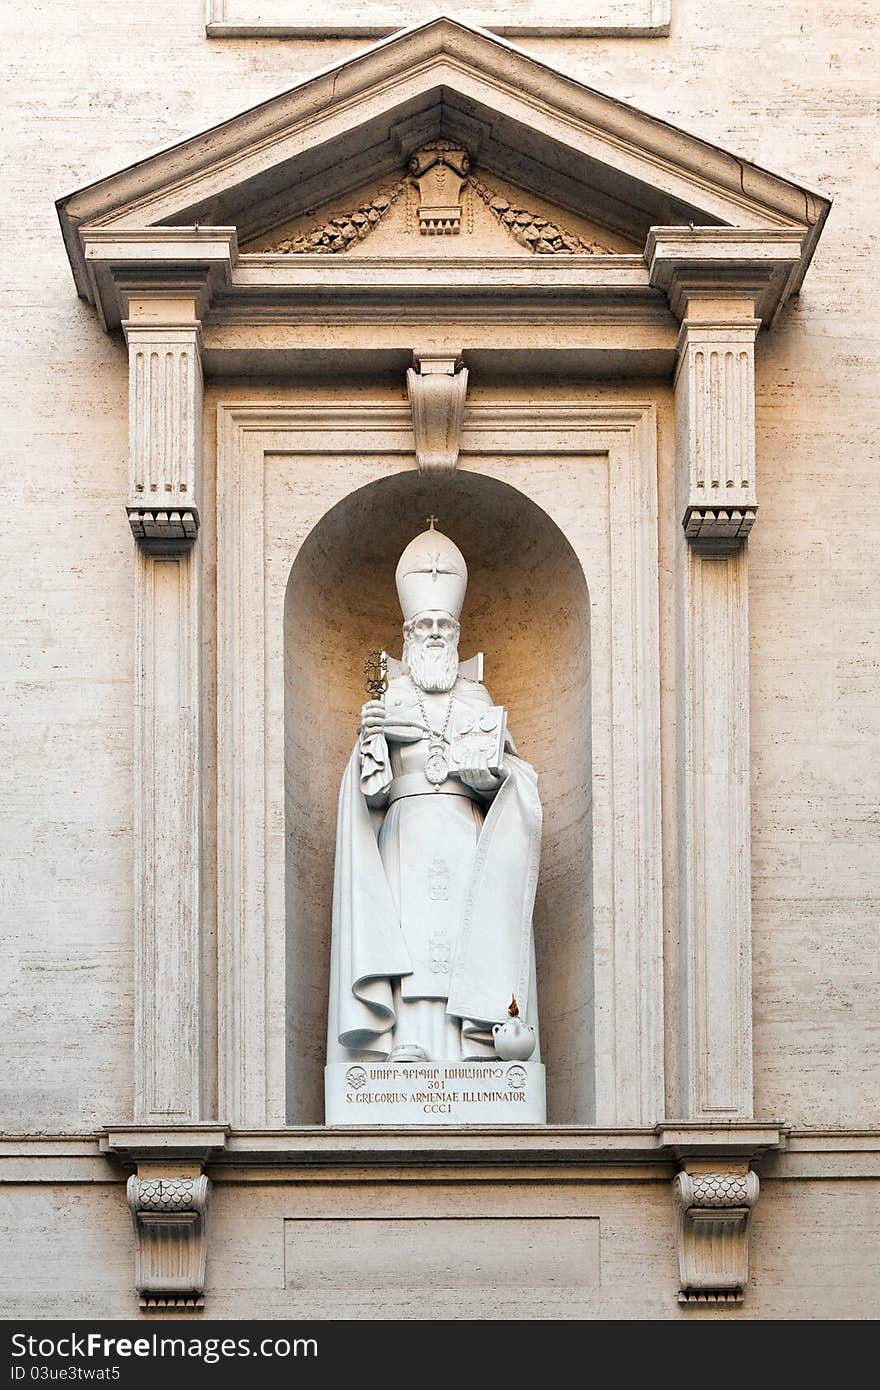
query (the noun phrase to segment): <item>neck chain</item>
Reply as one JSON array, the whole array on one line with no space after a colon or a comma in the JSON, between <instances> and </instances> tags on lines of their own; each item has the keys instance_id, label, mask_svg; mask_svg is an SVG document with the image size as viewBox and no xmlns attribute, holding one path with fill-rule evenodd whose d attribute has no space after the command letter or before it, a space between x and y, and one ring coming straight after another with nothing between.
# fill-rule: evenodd
<instances>
[{"instance_id":1,"label":"neck chain","mask_svg":"<svg viewBox=\"0 0 880 1390\"><path fill-rule=\"evenodd\" d=\"M449 770L445 749L447 741L447 734L452 714L454 695L450 693L442 730L437 730L432 727L425 705L422 692L414 680L410 677L422 717L429 734L428 752L425 767L425 775L428 781L436 787L447 779Z\"/></svg>"}]
</instances>

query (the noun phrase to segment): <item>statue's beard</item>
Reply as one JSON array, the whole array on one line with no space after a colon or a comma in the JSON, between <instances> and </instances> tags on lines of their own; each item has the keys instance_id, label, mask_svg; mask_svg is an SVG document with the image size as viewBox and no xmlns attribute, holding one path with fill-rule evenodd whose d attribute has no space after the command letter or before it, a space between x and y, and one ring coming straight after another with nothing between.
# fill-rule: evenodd
<instances>
[{"instance_id":1,"label":"statue's beard","mask_svg":"<svg viewBox=\"0 0 880 1390\"><path fill-rule=\"evenodd\" d=\"M417 642L409 640L404 643L403 658L416 685L427 693L443 693L451 690L457 678L459 662L457 644L452 644L441 647L429 648Z\"/></svg>"}]
</instances>

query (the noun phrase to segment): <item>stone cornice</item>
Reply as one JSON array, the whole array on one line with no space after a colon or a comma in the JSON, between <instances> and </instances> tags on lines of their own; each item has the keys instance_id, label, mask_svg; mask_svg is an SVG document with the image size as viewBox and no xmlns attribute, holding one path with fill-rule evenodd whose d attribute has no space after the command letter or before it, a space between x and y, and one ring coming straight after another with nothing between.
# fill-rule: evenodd
<instances>
[{"instance_id":1,"label":"stone cornice","mask_svg":"<svg viewBox=\"0 0 880 1390\"><path fill-rule=\"evenodd\" d=\"M479 317L482 322L561 321L639 322L673 324L664 295L650 286L641 257L602 257L602 262L613 262L600 270L591 263L600 258L569 256L564 269L554 258L427 265L402 259L368 262L362 256L342 264L322 258L320 267L303 255L292 269L287 263L270 265L266 258L241 257L229 290L219 296L213 307L212 322L227 324L285 322L295 312L297 322L358 319L366 312L395 318L430 314L431 318Z\"/></svg>"},{"instance_id":2,"label":"stone cornice","mask_svg":"<svg viewBox=\"0 0 880 1390\"><path fill-rule=\"evenodd\" d=\"M350 1177L362 1174L372 1180L387 1169L398 1182L406 1171L415 1174L442 1167L467 1181L512 1172L537 1180L548 1174L622 1180L667 1182L682 1162L695 1162L693 1154L682 1156L706 1135L703 1162L738 1162L720 1147L710 1147L709 1140L723 1132L729 1142L731 1129L671 1124L652 1129L593 1129L548 1127L544 1130L391 1131L387 1129L332 1131L317 1127L254 1131L228 1131L221 1126L187 1127L182 1146L160 1143L162 1129L134 1131L130 1125L92 1133L7 1135L0 1137L0 1183L97 1182L122 1181L138 1155L182 1163L207 1161L215 1178L257 1178L269 1168L278 1178L297 1179L300 1174ZM880 1129L807 1130L773 1126L740 1126L734 1137L738 1144L750 1130L761 1141L748 1148L746 1161L758 1162L764 1180L880 1180ZM765 1141L778 1136L779 1143L769 1147Z\"/></svg>"},{"instance_id":3,"label":"stone cornice","mask_svg":"<svg viewBox=\"0 0 880 1390\"><path fill-rule=\"evenodd\" d=\"M499 258L490 262L477 257L439 263L431 258L239 255L235 228L163 228L96 228L82 232L90 292L106 330L117 329L128 317L130 300L188 294L195 298L197 316L207 325L245 326L315 322L344 324L376 313L404 323L408 315L459 315L479 322L558 321L652 325L662 330L674 349L675 323L662 290L652 287L643 257L634 255Z\"/></svg>"},{"instance_id":4,"label":"stone cornice","mask_svg":"<svg viewBox=\"0 0 880 1390\"><path fill-rule=\"evenodd\" d=\"M109 1128L101 1134L100 1151L132 1161L199 1156L219 1164L265 1162L306 1165L346 1162L448 1164L457 1162L530 1163L591 1163L612 1160L668 1163L691 1157L752 1161L784 1144L785 1129L776 1122L743 1122L718 1125L674 1123L649 1127L599 1128L568 1126L434 1128L346 1127L342 1129L321 1126L293 1127L280 1130L231 1130L223 1126L193 1126L129 1125Z\"/></svg>"},{"instance_id":5,"label":"stone cornice","mask_svg":"<svg viewBox=\"0 0 880 1390\"><path fill-rule=\"evenodd\" d=\"M134 1162L146 1159L205 1160L223 1150L228 1141L229 1131L227 1125L198 1123L175 1126L148 1123L109 1127L100 1133L100 1151L106 1154L122 1155Z\"/></svg>"},{"instance_id":6,"label":"stone cornice","mask_svg":"<svg viewBox=\"0 0 880 1390\"><path fill-rule=\"evenodd\" d=\"M126 319L131 298L193 295L198 317L209 324L240 325L317 321L354 322L375 311L399 320L425 313L479 317L486 322L548 321L672 327L695 299L711 300L717 314L742 317L743 303L764 323L772 322L788 295L799 268L803 233L786 229L651 228L643 255L568 255L564 257L463 257L444 262L428 257L240 255L233 227L159 227L155 228L90 228L82 233L89 293L107 330L115 329Z\"/></svg>"},{"instance_id":7,"label":"stone cornice","mask_svg":"<svg viewBox=\"0 0 880 1390\"><path fill-rule=\"evenodd\" d=\"M482 284L486 288L519 291L530 286L541 287L558 286L566 291L575 288L650 292L650 278L641 254L573 254L558 258L459 256L445 263L429 257L373 257L361 255L354 258L299 255L296 259L280 255L245 253L237 258L234 285L241 289L280 290L287 287L307 289L319 285L324 289L378 288L384 292L408 285L436 284L446 289Z\"/></svg>"},{"instance_id":8,"label":"stone cornice","mask_svg":"<svg viewBox=\"0 0 880 1390\"><path fill-rule=\"evenodd\" d=\"M607 3L574 12L568 7L553 6L540 12L519 14L515 5L498 11L491 24L493 33L521 37L560 37L575 38L617 36L636 38L669 36L670 0L642 0L640 3ZM257 3L236 5L236 17L229 20L227 0L206 0L206 36L212 39L261 38L373 38L394 32L395 8L390 4L372 13L369 19L345 12L322 15L320 11L305 17L292 12L286 23L263 19Z\"/></svg>"}]
</instances>

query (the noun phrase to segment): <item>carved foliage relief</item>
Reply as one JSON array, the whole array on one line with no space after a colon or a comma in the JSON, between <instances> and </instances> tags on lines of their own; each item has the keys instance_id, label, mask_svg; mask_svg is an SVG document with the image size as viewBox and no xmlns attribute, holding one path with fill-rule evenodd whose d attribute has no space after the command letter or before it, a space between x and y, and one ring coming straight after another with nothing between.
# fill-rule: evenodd
<instances>
[{"instance_id":1,"label":"carved foliage relief","mask_svg":"<svg viewBox=\"0 0 880 1390\"><path fill-rule=\"evenodd\" d=\"M585 239L538 214L516 206L482 180L471 177L471 185L496 218L509 232L516 241L539 254L608 254L610 248L592 240Z\"/></svg>"},{"instance_id":2,"label":"carved foliage relief","mask_svg":"<svg viewBox=\"0 0 880 1390\"><path fill-rule=\"evenodd\" d=\"M337 215L325 223L317 225L306 235L285 238L268 248L270 252L288 254L332 254L349 249L352 245L366 237L382 219L408 186L405 179L388 189L381 189L373 199L361 204L351 212Z\"/></svg>"},{"instance_id":3,"label":"carved foliage relief","mask_svg":"<svg viewBox=\"0 0 880 1390\"><path fill-rule=\"evenodd\" d=\"M517 204L472 169L467 148L449 140L435 140L423 146L408 159L406 175L390 186L379 188L374 196L298 234L287 235L261 248L275 254L333 254L348 251L371 234L400 200L404 201L406 233L427 236L447 236L474 233L473 200L477 198L512 239L534 254L608 254L613 248L579 234L550 217Z\"/></svg>"}]
</instances>

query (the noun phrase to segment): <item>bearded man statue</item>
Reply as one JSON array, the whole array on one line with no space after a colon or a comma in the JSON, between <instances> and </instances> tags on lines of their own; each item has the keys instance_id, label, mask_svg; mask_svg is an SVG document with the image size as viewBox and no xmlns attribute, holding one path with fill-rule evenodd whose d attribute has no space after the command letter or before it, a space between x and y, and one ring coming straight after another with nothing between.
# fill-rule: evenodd
<instances>
[{"instance_id":1,"label":"bearded man statue","mask_svg":"<svg viewBox=\"0 0 880 1390\"><path fill-rule=\"evenodd\" d=\"M394 1062L489 1060L495 1057L492 1027L507 1020L511 997L515 995L522 1021L538 1029L532 915L540 854L541 811L535 770L517 756L504 717L478 678L479 660L458 665L459 617L467 585L467 567L458 546L437 530L432 525L407 546L397 566L396 585L404 618L402 662L389 662L387 691L362 707L359 736L342 780L337 825L327 1063L387 1060ZM493 766L473 731L496 729L499 740Z\"/></svg>"}]
</instances>

